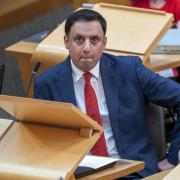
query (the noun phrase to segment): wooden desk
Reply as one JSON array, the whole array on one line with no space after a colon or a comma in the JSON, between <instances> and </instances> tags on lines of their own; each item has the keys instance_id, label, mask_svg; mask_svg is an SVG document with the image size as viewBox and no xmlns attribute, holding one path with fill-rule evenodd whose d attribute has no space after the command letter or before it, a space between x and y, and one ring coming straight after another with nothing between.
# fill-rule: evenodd
<instances>
[{"instance_id":1,"label":"wooden desk","mask_svg":"<svg viewBox=\"0 0 180 180\"><path fill-rule=\"evenodd\" d=\"M81 177L83 178L78 178L78 180L108 180L117 179L117 178L126 176L134 172L136 172L143 169L144 167L144 163L137 161L125 160L128 164L121 165L117 165L111 168L106 169L92 174L87 176Z\"/></svg>"},{"instance_id":2,"label":"wooden desk","mask_svg":"<svg viewBox=\"0 0 180 180\"><path fill-rule=\"evenodd\" d=\"M170 170L166 170L168 171L163 171L155 174L147 177L145 178L142 179L144 180L162 180L166 175L167 177L167 173L168 174L172 171Z\"/></svg>"},{"instance_id":3,"label":"wooden desk","mask_svg":"<svg viewBox=\"0 0 180 180\"><path fill-rule=\"evenodd\" d=\"M148 62L144 65L153 71L155 72L163 70L170 68L179 67L180 65L180 54L152 54L150 55L150 59L151 60L147 61Z\"/></svg>"},{"instance_id":4,"label":"wooden desk","mask_svg":"<svg viewBox=\"0 0 180 180\"><path fill-rule=\"evenodd\" d=\"M27 86L31 76L31 72L34 65L30 60L38 44L37 43L33 43L20 41L20 42L14 44L8 47L5 51L7 55L14 56L16 57L19 65L20 71L24 86L25 90L27 89ZM145 65L153 71L155 72L157 71L164 70L168 68L172 68L175 67L180 66L180 54L171 55L169 54L154 54L150 56L150 60ZM43 71L49 67L42 65L40 68L39 73ZM60 59L59 62L60 62L64 59Z\"/></svg>"},{"instance_id":5,"label":"wooden desk","mask_svg":"<svg viewBox=\"0 0 180 180\"><path fill-rule=\"evenodd\" d=\"M78 180L93 180L97 179L106 180L114 179L125 176L134 172L136 172L142 170L144 167L144 163L139 161L125 160L122 161L126 163L124 163L118 164L120 165L115 165L114 167L103 170L87 176L81 177L83 178L78 178ZM13 121L5 119L0 119L0 141L2 137L6 132L8 130L6 130L12 123L13 125ZM33 139L36 139L36 135L35 137L34 135L30 142L32 143ZM28 136L26 135L30 132L26 132L23 137ZM41 143L41 139L36 140L40 143ZM71 180L75 179L73 176L70 178ZM12 139L13 138L9 136L9 138L10 138ZM14 130L12 133L14 134ZM31 158L31 157L32 156L28 157ZM52 161L54 160L52 159L51 159ZM29 153L31 153L30 151ZM7 134L6 135L7 137ZM32 154L33 156L33 153ZM33 171L32 172L33 174Z\"/></svg>"},{"instance_id":6,"label":"wooden desk","mask_svg":"<svg viewBox=\"0 0 180 180\"><path fill-rule=\"evenodd\" d=\"M179 164L174 168L173 168L171 172L168 173L166 177L165 176L163 180L179 180L180 178L180 164Z\"/></svg>"},{"instance_id":7,"label":"wooden desk","mask_svg":"<svg viewBox=\"0 0 180 180\"><path fill-rule=\"evenodd\" d=\"M7 49L6 53L9 55L15 56L17 60L19 66L21 77L22 79L25 92L26 92L28 85L29 82L32 74L32 69L34 65L34 64L30 62L31 57L35 50L37 46L37 44L35 43L30 43L20 42L13 45L8 48ZM31 95L29 96L32 96L32 92L33 90L31 88ZM40 71L41 69L43 67L40 67Z\"/></svg>"},{"instance_id":8,"label":"wooden desk","mask_svg":"<svg viewBox=\"0 0 180 180\"><path fill-rule=\"evenodd\" d=\"M0 31L8 28L18 24L22 22L30 19L36 16L42 15L42 14L59 7L64 5L69 1L65 0L50 0L52 1L46 0L24 0L26 1L18 0L1 0L0 3Z\"/></svg>"},{"instance_id":9,"label":"wooden desk","mask_svg":"<svg viewBox=\"0 0 180 180\"><path fill-rule=\"evenodd\" d=\"M148 177L147 177L142 180L179 180L180 178L180 164L178 165L174 168L169 170L163 171Z\"/></svg>"}]
</instances>

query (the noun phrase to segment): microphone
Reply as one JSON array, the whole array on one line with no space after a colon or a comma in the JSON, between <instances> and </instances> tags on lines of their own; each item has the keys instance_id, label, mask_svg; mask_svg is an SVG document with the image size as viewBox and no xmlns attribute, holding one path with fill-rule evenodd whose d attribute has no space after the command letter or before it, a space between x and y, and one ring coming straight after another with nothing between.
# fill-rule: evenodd
<instances>
[{"instance_id":1,"label":"microphone","mask_svg":"<svg viewBox=\"0 0 180 180\"><path fill-rule=\"evenodd\" d=\"M0 64L0 94L2 91L3 80L4 76L5 66L4 64Z\"/></svg>"},{"instance_id":2,"label":"microphone","mask_svg":"<svg viewBox=\"0 0 180 180\"><path fill-rule=\"evenodd\" d=\"M34 78L34 77L38 70L41 64L40 62L37 62L33 68L32 70L32 74L30 80L28 84L28 87L26 92L25 97L29 97L28 96L32 82L32 81Z\"/></svg>"}]
</instances>

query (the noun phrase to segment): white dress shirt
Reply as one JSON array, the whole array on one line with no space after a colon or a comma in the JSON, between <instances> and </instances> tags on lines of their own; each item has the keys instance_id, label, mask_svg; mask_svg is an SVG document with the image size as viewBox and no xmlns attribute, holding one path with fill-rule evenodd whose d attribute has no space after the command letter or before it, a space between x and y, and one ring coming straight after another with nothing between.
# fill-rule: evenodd
<instances>
[{"instance_id":1,"label":"white dress shirt","mask_svg":"<svg viewBox=\"0 0 180 180\"><path fill-rule=\"evenodd\" d=\"M96 94L97 99L100 113L101 114L103 129L104 127L104 132L107 148L108 152L110 157L119 158L121 158L120 157L117 150L113 135L109 117L106 101L103 88L102 81L99 69L99 61L96 66L90 71L92 74L91 80L91 84ZM84 72L79 69L73 64L72 59L71 61L72 73L73 81L75 92L76 99L78 108L83 112L86 113L86 109L84 95L84 87L85 81L83 76Z\"/></svg>"}]
</instances>

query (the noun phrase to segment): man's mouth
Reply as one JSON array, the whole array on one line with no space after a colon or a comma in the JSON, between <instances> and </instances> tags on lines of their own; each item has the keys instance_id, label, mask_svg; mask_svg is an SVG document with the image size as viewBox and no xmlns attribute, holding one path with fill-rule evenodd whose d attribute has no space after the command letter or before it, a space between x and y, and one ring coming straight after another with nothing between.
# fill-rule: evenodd
<instances>
[{"instance_id":1,"label":"man's mouth","mask_svg":"<svg viewBox=\"0 0 180 180\"><path fill-rule=\"evenodd\" d=\"M92 59L92 57L80 57L83 59Z\"/></svg>"}]
</instances>

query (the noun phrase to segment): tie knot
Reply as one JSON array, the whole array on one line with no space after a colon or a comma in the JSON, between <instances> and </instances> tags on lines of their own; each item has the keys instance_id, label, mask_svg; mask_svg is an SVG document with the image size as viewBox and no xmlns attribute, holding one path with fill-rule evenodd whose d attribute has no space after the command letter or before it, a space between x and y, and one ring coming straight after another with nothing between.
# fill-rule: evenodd
<instances>
[{"instance_id":1,"label":"tie knot","mask_svg":"<svg viewBox=\"0 0 180 180\"><path fill-rule=\"evenodd\" d=\"M90 78L91 80L92 74L89 72L87 72L83 74L85 81L85 83L90 83Z\"/></svg>"}]
</instances>

